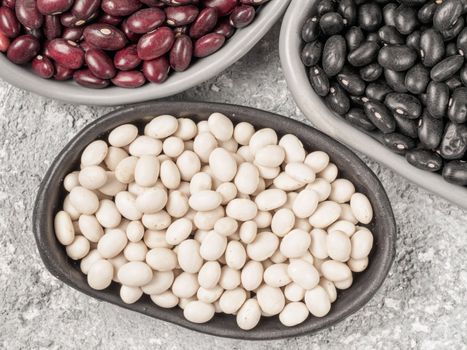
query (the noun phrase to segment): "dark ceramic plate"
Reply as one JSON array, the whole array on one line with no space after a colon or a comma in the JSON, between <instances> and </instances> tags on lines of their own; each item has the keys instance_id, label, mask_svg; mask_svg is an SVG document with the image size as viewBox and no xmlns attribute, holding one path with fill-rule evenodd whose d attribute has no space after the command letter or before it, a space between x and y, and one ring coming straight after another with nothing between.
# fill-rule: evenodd
<instances>
[{"instance_id":1,"label":"dark ceramic plate","mask_svg":"<svg viewBox=\"0 0 467 350\"><path fill-rule=\"evenodd\" d=\"M46 267L54 276L74 288L91 296L152 317L179 325L200 332L218 336L256 340L266 340L310 334L341 321L361 308L370 300L385 279L394 257L396 234L396 227L390 203L381 184L375 175L357 156L344 146L318 131L301 123L278 115L255 109L232 105L209 103L175 102L150 102L117 110L91 123L69 142L56 158L45 176L38 193L34 209L33 224L35 237L41 257ZM277 317L263 318L258 326L250 331L244 331L238 328L234 316L218 315L207 324L194 324L184 319L181 308L164 309L157 306L146 296L133 305L124 304L120 299L117 284L113 283L108 289L101 291L91 290L86 281L86 276L82 274L77 263L67 257L64 248L55 238L53 223L55 213L60 209L65 192L61 183L65 175L78 168L80 155L83 149L92 141L98 138L105 138L110 130L124 123L134 123L142 125L156 115L167 114L182 117L189 117L197 121L205 119L213 112L220 112L230 117L234 123L248 121L258 128L270 127L276 130L279 135L287 133L295 134L301 140L308 151L321 150L327 152L340 171L340 176L348 179L354 183L358 191L367 195L371 202L374 210L374 220L369 226L374 236L374 247L369 257L370 261L367 270L354 276L354 282L351 288L340 292L328 315L322 318L310 317L303 323L295 327L287 328L280 323Z\"/></svg>"}]
</instances>

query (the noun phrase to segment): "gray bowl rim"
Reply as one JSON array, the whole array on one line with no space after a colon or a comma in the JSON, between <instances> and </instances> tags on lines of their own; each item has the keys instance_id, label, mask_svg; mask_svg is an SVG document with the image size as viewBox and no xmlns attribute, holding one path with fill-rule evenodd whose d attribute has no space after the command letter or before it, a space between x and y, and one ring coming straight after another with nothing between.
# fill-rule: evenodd
<instances>
[{"instance_id":1,"label":"gray bowl rim","mask_svg":"<svg viewBox=\"0 0 467 350\"><path fill-rule=\"evenodd\" d=\"M300 57L300 49L302 44L300 36L301 28L304 22L312 13L317 0L292 0L282 22L279 47L282 67L289 88L299 108L316 127L333 138L366 155L395 171L412 182L454 203L467 210L467 188L446 182L441 175L421 170L409 164L404 157L394 153L367 134L354 127L341 117L329 110L322 100L313 90L308 80L308 75Z\"/></svg>"},{"instance_id":2,"label":"gray bowl rim","mask_svg":"<svg viewBox=\"0 0 467 350\"><path fill-rule=\"evenodd\" d=\"M60 82L40 78L27 68L23 66L18 66L10 62L5 55L0 54L0 78L19 88L47 97L76 104L112 106L139 102L162 98L177 94L202 83L214 77L229 67L250 51L253 47L271 28L285 11L291 0L271 0L261 8L255 21L249 26L239 30L229 39L221 50L196 62L184 72L172 73L163 84L153 84L149 83L139 88L133 89L120 88L115 86L103 89L91 89L80 86L72 81Z\"/></svg>"},{"instance_id":3,"label":"gray bowl rim","mask_svg":"<svg viewBox=\"0 0 467 350\"><path fill-rule=\"evenodd\" d=\"M395 255L396 225L390 202L382 185L374 173L349 149L316 129L286 117L253 108L226 104L194 102L150 102L118 109L105 115L87 125L64 147L51 164L42 181L35 201L33 217L33 231L40 255L46 267L52 275L73 288L97 299L199 332L217 336L249 340L267 340L311 334L341 321L361 308L373 297L385 279L392 264ZM207 324L194 324L184 319L180 309L165 309L157 307L147 297L131 305L124 304L119 297L116 282L103 291L92 290L87 284L85 277L74 262L66 256L65 249L58 242L53 231L53 217L58 210L58 200L65 194L61 184L64 176L79 166L79 155L86 145L97 138L105 137L108 131L119 125L130 122L147 122L152 116L162 114L172 114L178 117L188 117L199 120L205 120L212 112L220 112L230 117L234 123L247 120L257 127L273 127L279 134L292 133L298 136L307 148L326 150L340 170L342 175L355 183L357 189L368 196L374 208L374 219L370 228L374 232L375 242L370 258L370 264L365 272L355 275L354 284L351 288L340 292L339 297L328 315L322 318L309 317L303 324L290 328L282 326L277 317L263 319L258 327L251 331L246 332L238 328L233 317L224 315L216 317Z\"/></svg>"}]
</instances>

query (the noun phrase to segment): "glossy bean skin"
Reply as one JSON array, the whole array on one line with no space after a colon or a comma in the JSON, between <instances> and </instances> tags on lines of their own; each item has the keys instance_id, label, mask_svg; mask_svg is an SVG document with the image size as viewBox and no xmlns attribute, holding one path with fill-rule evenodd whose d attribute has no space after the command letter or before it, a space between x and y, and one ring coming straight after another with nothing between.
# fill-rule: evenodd
<instances>
[{"instance_id":1,"label":"glossy bean skin","mask_svg":"<svg viewBox=\"0 0 467 350\"><path fill-rule=\"evenodd\" d=\"M383 141L384 145L394 152L400 154L405 154L409 150L415 148L415 141L411 138L402 134L398 133L383 134Z\"/></svg>"},{"instance_id":2,"label":"glossy bean skin","mask_svg":"<svg viewBox=\"0 0 467 350\"><path fill-rule=\"evenodd\" d=\"M31 67L34 72L41 77L45 79L49 79L49 78L53 77L55 71L54 66L52 62L49 58L44 56L38 55L32 61Z\"/></svg>"},{"instance_id":3,"label":"glossy bean skin","mask_svg":"<svg viewBox=\"0 0 467 350\"><path fill-rule=\"evenodd\" d=\"M62 33L62 26L60 22L60 18L58 16L50 15L46 15L44 21L44 29L43 29L45 37L47 40L51 40L60 37Z\"/></svg>"},{"instance_id":4,"label":"glossy bean skin","mask_svg":"<svg viewBox=\"0 0 467 350\"><path fill-rule=\"evenodd\" d=\"M426 91L427 86L430 80L430 74L428 70L421 64L417 64L410 68L407 72L405 78L405 85L408 91L413 94L420 94Z\"/></svg>"},{"instance_id":5,"label":"glossy bean skin","mask_svg":"<svg viewBox=\"0 0 467 350\"><path fill-rule=\"evenodd\" d=\"M455 38L461 31L464 27L465 21L463 17L460 17L454 26L451 28L440 32L444 40L445 41L449 41Z\"/></svg>"},{"instance_id":6,"label":"glossy bean skin","mask_svg":"<svg viewBox=\"0 0 467 350\"><path fill-rule=\"evenodd\" d=\"M412 49L404 45L391 45L383 47L379 52L378 57L378 63L384 68L389 69L395 71L405 71L413 66L417 58L416 52Z\"/></svg>"},{"instance_id":7,"label":"glossy bean skin","mask_svg":"<svg viewBox=\"0 0 467 350\"><path fill-rule=\"evenodd\" d=\"M346 25L352 25L356 23L358 16L358 10L354 0L342 0L338 2L337 9L338 13L347 21Z\"/></svg>"},{"instance_id":8,"label":"glossy bean skin","mask_svg":"<svg viewBox=\"0 0 467 350\"><path fill-rule=\"evenodd\" d=\"M357 96L362 95L365 91L366 86L365 82L361 79L359 75L349 72L342 72L337 75L337 80L341 87L349 93L349 94Z\"/></svg>"},{"instance_id":9,"label":"glossy bean skin","mask_svg":"<svg viewBox=\"0 0 467 350\"><path fill-rule=\"evenodd\" d=\"M133 71L122 71L118 72L116 76L111 79L113 80L111 80L113 84L119 87L126 88L136 88L141 86L145 84L146 80L144 76L144 74L139 71Z\"/></svg>"},{"instance_id":10,"label":"glossy bean skin","mask_svg":"<svg viewBox=\"0 0 467 350\"><path fill-rule=\"evenodd\" d=\"M435 12L438 6L437 5L435 1L430 1L424 5L420 8L417 14L418 19L421 23L426 24L432 21Z\"/></svg>"},{"instance_id":11,"label":"glossy bean skin","mask_svg":"<svg viewBox=\"0 0 467 350\"><path fill-rule=\"evenodd\" d=\"M132 70L136 68L143 61L139 57L137 53L137 45L131 45L116 52L113 61L114 65L118 70L125 71Z\"/></svg>"},{"instance_id":12,"label":"glossy bean skin","mask_svg":"<svg viewBox=\"0 0 467 350\"><path fill-rule=\"evenodd\" d=\"M416 120L408 119L404 117L398 115L394 115L394 117L399 132L413 139L416 139L418 135L418 121Z\"/></svg>"},{"instance_id":13,"label":"glossy bean skin","mask_svg":"<svg viewBox=\"0 0 467 350\"><path fill-rule=\"evenodd\" d=\"M344 115L350 108L350 101L347 95L342 87L335 83L330 84L329 94L326 96L325 101L326 103L332 110L341 115Z\"/></svg>"},{"instance_id":14,"label":"glossy bean skin","mask_svg":"<svg viewBox=\"0 0 467 350\"><path fill-rule=\"evenodd\" d=\"M419 123L418 130L418 137L423 148L432 150L438 147L441 141L442 135L443 135L444 123L442 119L433 118L426 110L422 116Z\"/></svg>"},{"instance_id":15,"label":"glossy bean skin","mask_svg":"<svg viewBox=\"0 0 467 350\"><path fill-rule=\"evenodd\" d=\"M348 51L352 51L358 48L362 43L365 39L365 37L362 31L359 27L353 26L346 32L345 37L347 43Z\"/></svg>"},{"instance_id":16,"label":"glossy bean skin","mask_svg":"<svg viewBox=\"0 0 467 350\"><path fill-rule=\"evenodd\" d=\"M438 63L432 68L430 72L430 76L433 81L439 82L444 81L450 78L463 66L464 62L464 56L460 55L455 55L447 57Z\"/></svg>"},{"instance_id":17,"label":"glossy bean skin","mask_svg":"<svg viewBox=\"0 0 467 350\"><path fill-rule=\"evenodd\" d=\"M383 9L383 13L384 23L387 25L391 26L395 26L395 10L397 9L398 5L394 3L389 3L385 5Z\"/></svg>"},{"instance_id":18,"label":"glossy bean skin","mask_svg":"<svg viewBox=\"0 0 467 350\"><path fill-rule=\"evenodd\" d=\"M457 161L451 161L446 164L443 169L442 175L444 179L448 182L462 186L467 186L467 162L463 161L455 160Z\"/></svg>"},{"instance_id":19,"label":"glossy bean skin","mask_svg":"<svg viewBox=\"0 0 467 350\"><path fill-rule=\"evenodd\" d=\"M459 77L461 81L464 85L467 85L467 65L465 66L460 70Z\"/></svg>"},{"instance_id":20,"label":"glossy bean skin","mask_svg":"<svg viewBox=\"0 0 467 350\"><path fill-rule=\"evenodd\" d=\"M193 56L200 58L208 56L214 53L220 49L224 45L225 41L225 36L215 33L210 33L196 40L194 44L193 52Z\"/></svg>"},{"instance_id":21,"label":"glossy bean skin","mask_svg":"<svg viewBox=\"0 0 467 350\"><path fill-rule=\"evenodd\" d=\"M417 119L421 115L422 109L420 102L417 98L412 95L403 93L391 93L385 96L385 104L394 114L398 114L404 117L411 119Z\"/></svg>"},{"instance_id":22,"label":"glossy bean skin","mask_svg":"<svg viewBox=\"0 0 467 350\"><path fill-rule=\"evenodd\" d=\"M104 79L104 80L113 78L117 73L112 60L103 50L95 49L90 49L85 54L85 61L88 67L92 74L99 78Z\"/></svg>"},{"instance_id":23,"label":"glossy bean skin","mask_svg":"<svg viewBox=\"0 0 467 350\"><path fill-rule=\"evenodd\" d=\"M464 55L467 54L467 28L464 28L459 34L456 41L456 47L460 55L466 56Z\"/></svg>"},{"instance_id":24,"label":"glossy bean skin","mask_svg":"<svg viewBox=\"0 0 467 350\"><path fill-rule=\"evenodd\" d=\"M448 87L451 92L455 90L457 88L462 86L462 82L458 76L456 75L452 77L445 81L445 83Z\"/></svg>"},{"instance_id":25,"label":"glossy bean skin","mask_svg":"<svg viewBox=\"0 0 467 350\"><path fill-rule=\"evenodd\" d=\"M3 0L2 3L2 5L11 8L9 9L14 9L15 7L16 0Z\"/></svg>"},{"instance_id":26,"label":"glossy bean skin","mask_svg":"<svg viewBox=\"0 0 467 350\"><path fill-rule=\"evenodd\" d=\"M379 5L373 2L369 2L364 4L360 6L358 14L358 22L360 27L364 30L371 32L376 30L381 25L383 18L381 9Z\"/></svg>"},{"instance_id":27,"label":"glossy bean skin","mask_svg":"<svg viewBox=\"0 0 467 350\"><path fill-rule=\"evenodd\" d=\"M86 27L83 33L85 41L94 46L103 50L114 51L122 49L126 45L127 41L122 31L113 26L106 24L93 24Z\"/></svg>"},{"instance_id":28,"label":"glossy bean skin","mask_svg":"<svg viewBox=\"0 0 467 350\"><path fill-rule=\"evenodd\" d=\"M55 69L54 80L60 81L64 81L69 80L73 78L74 70L72 69L66 68L60 65L56 64L55 65Z\"/></svg>"},{"instance_id":29,"label":"glossy bean skin","mask_svg":"<svg viewBox=\"0 0 467 350\"><path fill-rule=\"evenodd\" d=\"M142 9L132 14L127 20L127 25L129 30L135 33L140 34L144 34L149 32L161 26L164 22L166 18L166 14L161 10L157 8L145 8L147 9Z\"/></svg>"},{"instance_id":30,"label":"glossy bean skin","mask_svg":"<svg viewBox=\"0 0 467 350\"><path fill-rule=\"evenodd\" d=\"M80 27L76 27L74 28L65 28L65 30L63 32L62 37L63 39L72 41L77 42L82 38L82 33L83 35L84 28Z\"/></svg>"},{"instance_id":31,"label":"glossy bean skin","mask_svg":"<svg viewBox=\"0 0 467 350\"><path fill-rule=\"evenodd\" d=\"M450 120L455 123L462 124L467 122L467 87L457 87L453 92L450 99L448 109L447 115Z\"/></svg>"},{"instance_id":32,"label":"glossy bean skin","mask_svg":"<svg viewBox=\"0 0 467 350\"><path fill-rule=\"evenodd\" d=\"M73 75L73 79L79 84L83 86L88 88L101 89L106 87L110 84L108 80L101 79L93 75L89 69L85 69L81 70L75 71Z\"/></svg>"},{"instance_id":33,"label":"glossy bean skin","mask_svg":"<svg viewBox=\"0 0 467 350\"><path fill-rule=\"evenodd\" d=\"M364 111L368 118L373 124L377 128L382 132L386 134L387 133L391 133L395 131L396 125L394 118L386 107L382 102L375 100L370 100L364 104Z\"/></svg>"},{"instance_id":34,"label":"glossy bean skin","mask_svg":"<svg viewBox=\"0 0 467 350\"><path fill-rule=\"evenodd\" d=\"M367 82L371 82L375 81L382 75L383 71L383 68L377 63L375 62L361 68L359 71L360 76L363 80Z\"/></svg>"},{"instance_id":35,"label":"glossy bean skin","mask_svg":"<svg viewBox=\"0 0 467 350\"><path fill-rule=\"evenodd\" d=\"M14 13L9 7L3 6L0 9L0 31L5 35L10 38L16 38L20 34L21 26L19 22L16 18Z\"/></svg>"},{"instance_id":36,"label":"glossy bean skin","mask_svg":"<svg viewBox=\"0 0 467 350\"><path fill-rule=\"evenodd\" d=\"M378 55L379 46L376 42L368 41L362 44L356 49L349 53L347 59L352 66L356 67L362 67L367 65L371 63Z\"/></svg>"},{"instance_id":37,"label":"glossy bean skin","mask_svg":"<svg viewBox=\"0 0 467 350\"><path fill-rule=\"evenodd\" d=\"M402 4L395 9L394 18L394 24L397 30L402 34L407 35L414 31L414 29L418 26L418 22L415 9L412 7Z\"/></svg>"},{"instance_id":38,"label":"glossy bean skin","mask_svg":"<svg viewBox=\"0 0 467 350\"><path fill-rule=\"evenodd\" d=\"M328 76L334 76L338 74L342 69L344 65L345 61L346 53L346 45L345 40L342 36L338 35L332 35L326 42L324 46L322 57L323 64L323 68L325 72Z\"/></svg>"},{"instance_id":39,"label":"glossy bean skin","mask_svg":"<svg viewBox=\"0 0 467 350\"><path fill-rule=\"evenodd\" d=\"M142 7L142 3L138 0L102 0L101 7L104 12L113 16L127 16L135 12Z\"/></svg>"},{"instance_id":40,"label":"glossy bean skin","mask_svg":"<svg viewBox=\"0 0 467 350\"><path fill-rule=\"evenodd\" d=\"M7 36L0 32L0 52L7 52L8 49L10 45L10 40Z\"/></svg>"},{"instance_id":41,"label":"glossy bean skin","mask_svg":"<svg viewBox=\"0 0 467 350\"><path fill-rule=\"evenodd\" d=\"M325 35L330 36L340 33L344 28L344 20L342 16L338 13L336 12L329 12L325 14L320 18L319 24L321 32Z\"/></svg>"},{"instance_id":42,"label":"glossy bean skin","mask_svg":"<svg viewBox=\"0 0 467 350\"><path fill-rule=\"evenodd\" d=\"M121 23L120 28L120 29L124 34L126 38L127 38L129 42L133 43L137 43L143 35L141 34L136 33L130 30L128 26L128 20L126 19Z\"/></svg>"},{"instance_id":43,"label":"glossy bean skin","mask_svg":"<svg viewBox=\"0 0 467 350\"><path fill-rule=\"evenodd\" d=\"M186 35L181 35L176 37L174 44L171 50L170 55L169 62L170 60L170 65L174 71L180 72L186 70L189 66L191 62L193 55L193 44L191 39Z\"/></svg>"},{"instance_id":44,"label":"glossy bean skin","mask_svg":"<svg viewBox=\"0 0 467 350\"><path fill-rule=\"evenodd\" d=\"M322 16L324 14L335 10L335 2L332 0L322 0L318 3L317 8L317 12L319 16Z\"/></svg>"},{"instance_id":45,"label":"glossy bean skin","mask_svg":"<svg viewBox=\"0 0 467 350\"><path fill-rule=\"evenodd\" d=\"M405 39L404 38L397 30L394 26L386 26L388 25L381 27L378 31L378 35L381 41L386 44L391 45L401 45L405 43Z\"/></svg>"},{"instance_id":46,"label":"glossy bean skin","mask_svg":"<svg viewBox=\"0 0 467 350\"><path fill-rule=\"evenodd\" d=\"M399 92L403 93L408 92L408 91L405 85L405 76L406 76L405 72L399 72L392 70L388 69L384 69L384 77L386 81L386 82L395 92Z\"/></svg>"},{"instance_id":47,"label":"glossy bean skin","mask_svg":"<svg viewBox=\"0 0 467 350\"><path fill-rule=\"evenodd\" d=\"M360 108L352 108L346 113L345 118L347 120L351 123L367 131L372 131L376 129L374 125L369 121L364 111Z\"/></svg>"},{"instance_id":48,"label":"glossy bean skin","mask_svg":"<svg viewBox=\"0 0 467 350\"><path fill-rule=\"evenodd\" d=\"M308 19L307 19L304 24L302 28L301 35L303 41L307 43L314 41L317 39L320 31L319 28L319 22L317 17L312 17Z\"/></svg>"},{"instance_id":49,"label":"glossy bean skin","mask_svg":"<svg viewBox=\"0 0 467 350\"><path fill-rule=\"evenodd\" d=\"M145 34L138 42L137 48L138 52L138 56L143 60L151 60L159 57L170 51L175 40L175 36L173 32L170 28L166 27L161 27L156 30L150 33Z\"/></svg>"},{"instance_id":50,"label":"glossy bean skin","mask_svg":"<svg viewBox=\"0 0 467 350\"><path fill-rule=\"evenodd\" d=\"M104 13L99 17L98 22L108 24L115 26L117 26L121 24L122 22L122 17L109 15L109 14Z\"/></svg>"},{"instance_id":51,"label":"glossy bean skin","mask_svg":"<svg viewBox=\"0 0 467 350\"><path fill-rule=\"evenodd\" d=\"M76 19L85 21L92 17L98 10L101 4L101 0L75 0L72 8L71 9L71 13Z\"/></svg>"},{"instance_id":52,"label":"glossy bean skin","mask_svg":"<svg viewBox=\"0 0 467 350\"><path fill-rule=\"evenodd\" d=\"M82 49L74 42L63 39L55 39L50 41L48 45L49 56L56 62L60 65L66 68L73 69L78 69L83 65L84 61L84 53Z\"/></svg>"},{"instance_id":53,"label":"glossy bean skin","mask_svg":"<svg viewBox=\"0 0 467 350\"><path fill-rule=\"evenodd\" d=\"M167 79L170 68L169 62L165 56L160 57L150 61L144 61L143 66L143 73L146 79L151 82L159 84L163 82Z\"/></svg>"},{"instance_id":54,"label":"glossy bean skin","mask_svg":"<svg viewBox=\"0 0 467 350\"><path fill-rule=\"evenodd\" d=\"M38 10L36 4L36 0L16 0L15 7L15 13L16 17L21 24L25 27L32 29L36 29L41 27L43 23L44 17Z\"/></svg>"},{"instance_id":55,"label":"glossy bean skin","mask_svg":"<svg viewBox=\"0 0 467 350\"><path fill-rule=\"evenodd\" d=\"M254 7L249 5L242 5L234 8L232 12L229 17L230 23L233 27L238 29L243 28L247 26L254 20L256 13L256 11Z\"/></svg>"},{"instance_id":56,"label":"glossy bean skin","mask_svg":"<svg viewBox=\"0 0 467 350\"><path fill-rule=\"evenodd\" d=\"M234 9L238 3L238 0L204 0L204 5L207 7L215 9L219 15L220 16L225 16L230 14Z\"/></svg>"},{"instance_id":57,"label":"glossy bean skin","mask_svg":"<svg viewBox=\"0 0 467 350\"><path fill-rule=\"evenodd\" d=\"M393 91L392 90L386 83L382 82L374 82L376 83L372 83L368 84L366 88L365 93L368 98L380 101L384 101L385 97L390 93Z\"/></svg>"},{"instance_id":58,"label":"glossy bean skin","mask_svg":"<svg viewBox=\"0 0 467 350\"><path fill-rule=\"evenodd\" d=\"M235 32L235 28L230 24L230 20L227 18L225 18L218 22L218 23L216 27L214 28L213 32L225 36L226 38L230 38Z\"/></svg>"},{"instance_id":59,"label":"glossy bean skin","mask_svg":"<svg viewBox=\"0 0 467 350\"><path fill-rule=\"evenodd\" d=\"M428 84L427 91L427 97L426 106L429 112L433 117L438 118L443 118L446 112L449 100L449 89L447 85L441 82L435 82L433 81Z\"/></svg>"},{"instance_id":60,"label":"glossy bean skin","mask_svg":"<svg viewBox=\"0 0 467 350\"><path fill-rule=\"evenodd\" d=\"M40 44L38 39L33 36L29 34L25 34L18 37L13 40L9 46L7 52L7 58L13 63L21 65L26 63L32 60L38 53L40 48Z\"/></svg>"},{"instance_id":61,"label":"glossy bean skin","mask_svg":"<svg viewBox=\"0 0 467 350\"><path fill-rule=\"evenodd\" d=\"M406 41L406 46L407 46L413 49L417 52L420 52L420 44L421 32L419 31L415 31L413 32L407 36Z\"/></svg>"},{"instance_id":62,"label":"glossy bean skin","mask_svg":"<svg viewBox=\"0 0 467 350\"><path fill-rule=\"evenodd\" d=\"M422 62L426 67L432 67L436 65L444 56L445 52L445 48L443 38L441 34L437 31L433 29L428 29L422 32L420 40L420 54Z\"/></svg>"},{"instance_id":63,"label":"glossy bean skin","mask_svg":"<svg viewBox=\"0 0 467 350\"><path fill-rule=\"evenodd\" d=\"M48 15L59 14L69 10L73 4L73 0L37 0L37 7L38 11L44 15Z\"/></svg>"},{"instance_id":64,"label":"glossy bean skin","mask_svg":"<svg viewBox=\"0 0 467 350\"><path fill-rule=\"evenodd\" d=\"M85 20L79 19L70 12L67 12L60 15L60 23L65 27L70 28L83 26L86 22L88 20ZM91 16L95 16L95 13L91 15Z\"/></svg>"},{"instance_id":65,"label":"glossy bean skin","mask_svg":"<svg viewBox=\"0 0 467 350\"><path fill-rule=\"evenodd\" d=\"M458 124L449 122L445 129L439 149L439 152L444 159L454 160L455 159L461 159L467 151L467 126L463 124Z\"/></svg>"},{"instance_id":66,"label":"glossy bean skin","mask_svg":"<svg viewBox=\"0 0 467 350\"><path fill-rule=\"evenodd\" d=\"M461 0L445 0L439 4L436 9L433 16L433 23L434 27L440 31L447 30L455 25L461 15L463 11L463 6Z\"/></svg>"},{"instance_id":67,"label":"glossy bean skin","mask_svg":"<svg viewBox=\"0 0 467 350\"><path fill-rule=\"evenodd\" d=\"M407 161L412 165L418 168L426 171L435 172L439 171L442 167L443 163L442 158L436 153L431 151L418 149L407 151L406 156Z\"/></svg>"},{"instance_id":68,"label":"glossy bean skin","mask_svg":"<svg viewBox=\"0 0 467 350\"><path fill-rule=\"evenodd\" d=\"M217 23L219 15L215 8L206 8L201 11L196 19L191 26L189 32L190 37L195 39L199 38L213 30Z\"/></svg>"},{"instance_id":69,"label":"glossy bean skin","mask_svg":"<svg viewBox=\"0 0 467 350\"><path fill-rule=\"evenodd\" d=\"M166 23L171 26L181 26L191 24L195 20L199 13L199 9L195 6L191 5L185 5L187 6L169 7L164 9L167 19Z\"/></svg>"},{"instance_id":70,"label":"glossy bean skin","mask_svg":"<svg viewBox=\"0 0 467 350\"><path fill-rule=\"evenodd\" d=\"M301 57L302 62L305 66L310 67L315 65L319 62L322 53L323 47L322 43L319 41L315 41L313 42L307 43L302 50Z\"/></svg>"},{"instance_id":71,"label":"glossy bean skin","mask_svg":"<svg viewBox=\"0 0 467 350\"><path fill-rule=\"evenodd\" d=\"M309 73L310 84L314 90L318 95L323 97L327 95L329 91L330 87L329 79L323 69L319 66L315 66L310 68Z\"/></svg>"}]
</instances>

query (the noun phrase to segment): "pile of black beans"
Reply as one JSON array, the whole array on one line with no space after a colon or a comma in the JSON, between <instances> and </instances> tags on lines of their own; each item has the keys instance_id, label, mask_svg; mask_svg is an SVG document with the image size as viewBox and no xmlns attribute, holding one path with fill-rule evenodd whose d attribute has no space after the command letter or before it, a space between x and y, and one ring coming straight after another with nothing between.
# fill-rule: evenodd
<instances>
[{"instance_id":1,"label":"pile of black beans","mask_svg":"<svg viewBox=\"0 0 467 350\"><path fill-rule=\"evenodd\" d=\"M438 0L434 1L418 0L320 0L313 16L307 19L302 28L303 49L301 54L303 63L309 68L309 80L316 93L323 98L328 107L351 123L371 134L394 152L404 155L410 164L424 170L441 173L446 181L467 187L467 63L465 56L467 49L467 0Z\"/></svg>"}]
</instances>

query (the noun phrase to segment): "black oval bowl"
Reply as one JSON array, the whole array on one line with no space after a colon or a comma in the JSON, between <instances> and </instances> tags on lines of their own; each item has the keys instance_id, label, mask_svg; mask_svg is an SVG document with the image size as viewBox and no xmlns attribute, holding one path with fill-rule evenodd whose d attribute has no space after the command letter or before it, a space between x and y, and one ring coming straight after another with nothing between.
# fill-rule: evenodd
<instances>
[{"instance_id":1,"label":"black oval bowl","mask_svg":"<svg viewBox=\"0 0 467 350\"><path fill-rule=\"evenodd\" d=\"M395 252L396 226L390 203L383 187L372 171L352 152L346 147L315 129L294 120L256 109L233 105L210 103L180 102L149 102L116 110L92 122L70 141L55 159L43 179L36 200L33 218L33 226L36 242L42 259L47 269L57 278L72 287L92 297L162 320L204 333L218 336L254 340L266 340L310 334L341 321L361 308L371 299L383 282L391 266ZM165 309L156 306L146 295L135 304L129 305L122 302L119 296L119 285L115 283L105 290L99 291L91 289L87 284L86 277L79 269L79 264L67 257L64 247L57 241L54 231L54 215L60 210L65 193L62 183L65 176L79 167L80 154L87 145L95 139L106 138L110 130L122 124L133 123L141 126L149 121L153 115L170 114L179 117L189 117L196 121L207 119L212 112L221 112L228 116L235 123L246 121L258 128L271 127L280 135L288 133L295 134L303 143L307 151L321 150L326 152L339 169L339 176L346 178L354 183L358 191L367 195L374 209L374 219L369 226L374 236L374 246L369 258L369 266L364 272L354 275L354 283L350 288L339 292L329 314L322 318L309 316L307 320L298 326L288 328L282 325L277 317L263 318L258 326L250 331L244 331L237 327L235 316L216 314L215 318L206 324L195 324L184 319L181 308Z\"/></svg>"}]
</instances>

